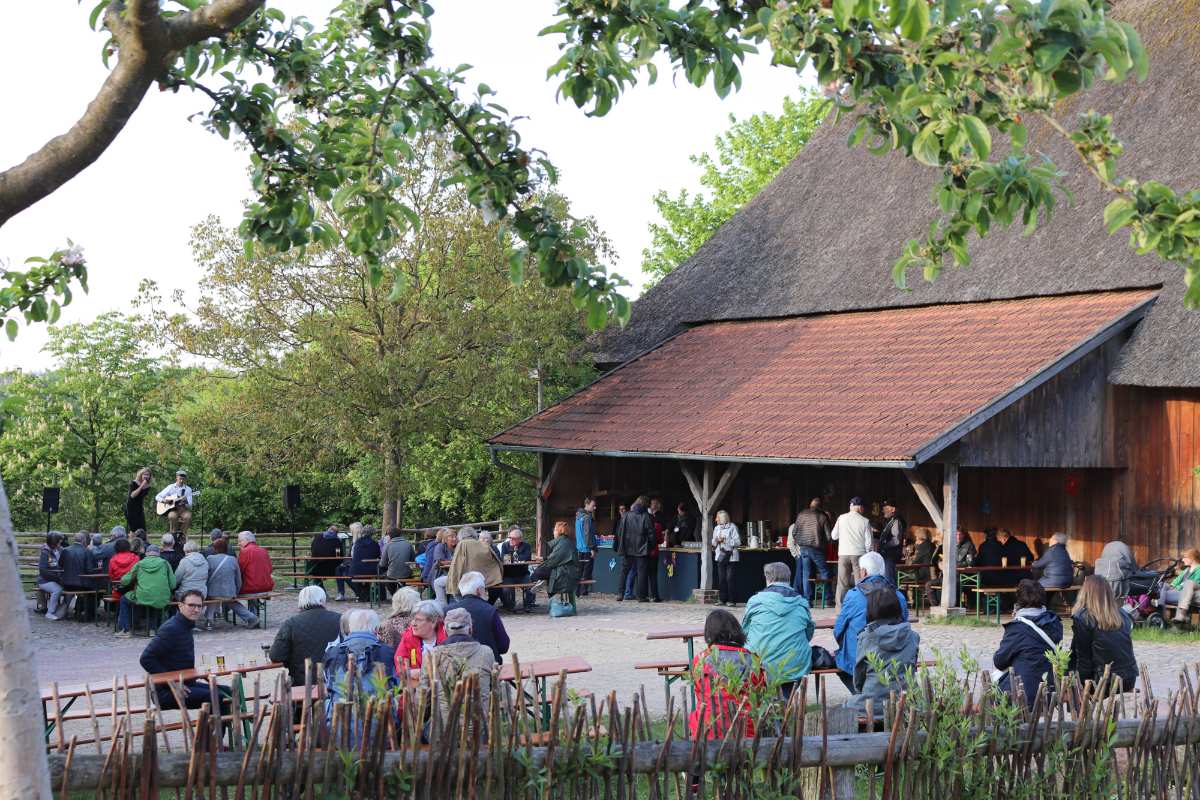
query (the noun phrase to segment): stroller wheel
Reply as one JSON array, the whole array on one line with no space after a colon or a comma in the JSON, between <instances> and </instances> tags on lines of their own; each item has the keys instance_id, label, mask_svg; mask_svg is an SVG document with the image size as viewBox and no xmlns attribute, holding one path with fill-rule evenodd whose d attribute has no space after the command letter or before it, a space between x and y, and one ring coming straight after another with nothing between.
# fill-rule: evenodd
<instances>
[{"instance_id":1,"label":"stroller wheel","mask_svg":"<svg viewBox=\"0 0 1200 800\"><path fill-rule=\"evenodd\" d=\"M1147 626L1153 628L1160 630L1165 629L1165 619L1163 614L1159 611L1155 611L1148 616L1145 621Z\"/></svg>"}]
</instances>

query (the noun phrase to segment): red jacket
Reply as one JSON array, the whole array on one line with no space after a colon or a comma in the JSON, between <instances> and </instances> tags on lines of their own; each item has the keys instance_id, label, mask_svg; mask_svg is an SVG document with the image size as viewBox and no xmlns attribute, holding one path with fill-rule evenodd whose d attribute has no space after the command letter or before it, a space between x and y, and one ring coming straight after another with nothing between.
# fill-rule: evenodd
<instances>
[{"instance_id":1,"label":"red jacket","mask_svg":"<svg viewBox=\"0 0 1200 800\"><path fill-rule=\"evenodd\" d=\"M109 559L108 572L113 591L113 600L119 599L121 593L117 589L120 579L133 568L135 564L139 561L139 557L131 551L127 551L115 554Z\"/></svg>"},{"instance_id":2,"label":"red jacket","mask_svg":"<svg viewBox=\"0 0 1200 800\"><path fill-rule=\"evenodd\" d=\"M754 737L755 730L751 713L750 691L765 689L766 681L758 657L745 648L723 645L711 645L695 659L692 670L695 699L694 708L689 715L689 730L693 738L722 739L740 710L745 728L744 737Z\"/></svg>"},{"instance_id":3,"label":"red jacket","mask_svg":"<svg viewBox=\"0 0 1200 800\"><path fill-rule=\"evenodd\" d=\"M422 640L417 637L410 626L405 630L395 651L395 669L398 676L405 675L409 669L419 669L422 665L423 651ZM435 633L435 644L440 644L445 640L446 636L443 624L439 621Z\"/></svg>"},{"instance_id":4,"label":"red jacket","mask_svg":"<svg viewBox=\"0 0 1200 800\"><path fill-rule=\"evenodd\" d=\"M273 591L274 585L270 556L265 549L255 543L251 542L242 547L238 554L238 562L242 577L241 594L253 594Z\"/></svg>"}]
</instances>

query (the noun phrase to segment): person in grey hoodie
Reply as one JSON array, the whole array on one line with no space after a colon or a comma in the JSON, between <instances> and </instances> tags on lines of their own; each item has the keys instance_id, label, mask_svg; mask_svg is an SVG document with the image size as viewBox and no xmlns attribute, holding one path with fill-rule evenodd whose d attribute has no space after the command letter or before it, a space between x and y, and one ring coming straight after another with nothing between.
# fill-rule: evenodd
<instances>
[{"instance_id":1,"label":"person in grey hoodie","mask_svg":"<svg viewBox=\"0 0 1200 800\"><path fill-rule=\"evenodd\" d=\"M909 623L902 620L902 610L898 599L893 592L872 592L867 599L867 625L858 635L854 673L854 694L847 702L847 706L863 710L869 698L877 712L881 709L892 691L901 691L916 665L920 638ZM880 673L872 662L876 659L885 666Z\"/></svg>"},{"instance_id":2,"label":"person in grey hoodie","mask_svg":"<svg viewBox=\"0 0 1200 800\"><path fill-rule=\"evenodd\" d=\"M177 599L181 599L184 594L189 591L198 591L203 597L207 598L209 567L207 560L199 551L199 545L193 540L189 540L184 544L183 551L184 555L175 570L177 584L176 593Z\"/></svg>"},{"instance_id":3,"label":"person in grey hoodie","mask_svg":"<svg viewBox=\"0 0 1200 800\"><path fill-rule=\"evenodd\" d=\"M241 591L241 574L237 559L226 553L228 541L225 537L214 541L211 545L213 552L206 560L208 565L207 598L235 598ZM251 628L258 627L259 623L258 617L239 602L232 599L219 605L223 610L230 610ZM218 604L209 604L205 610L205 630L213 630L213 618L217 612Z\"/></svg>"}]
</instances>

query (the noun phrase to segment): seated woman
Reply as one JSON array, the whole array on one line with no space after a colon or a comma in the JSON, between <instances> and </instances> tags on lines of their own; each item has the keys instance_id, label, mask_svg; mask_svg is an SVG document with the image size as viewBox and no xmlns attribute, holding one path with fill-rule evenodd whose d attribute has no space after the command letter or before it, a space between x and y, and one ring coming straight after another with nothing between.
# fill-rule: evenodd
<instances>
[{"instance_id":1,"label":"seated woman","mask_svg":"<svg viewBox=\"0 0 1200 800\"><path fill-rule=\"evenodd\" d=\"M353 544L351 554L350 574L351 578L374 578L378 576L378 567L381 557L381 549L379 544L374 538L375 529L368 525L363 528L361 536ZM360 603L370 600L372 584L368 582L351 580L350 585Z\"/></svg>"},{"instance_id":2,"label":"seated woman","mask_svg":"<svg viewBox=\"0 0 1200 800\"><path fill-rule=\"evenodd\" d=\"M920 637L903 618L900 602L894 592L879 591L870 593L867 598L867 626L858 634L854 672L854 694L847 702L847 706L861 709L865 708L867 700L871 700L875 709L880 710L892 691L901 691L907 676L916 666ZM885 666L882 672L876 670L875 662Z\"/></svg>"},{"instance_id":3,"label":"seated woman","mask_svg":"<svg viewBox=\"0 0 1200 800\"><path fill-rule=\"evenodd\" d=\"M581 568L574 540L574 531L570 529L565 521L557 521L554 528L554 537L549 554L541 564L530 573L530 579L537 581L548 581L547 590L551 598L559 598L561 605L551 605L551 615L573 616L576 608L576 597Z\"/></svg>"},{"instance_id":4,"label":"seated woman","mask_svg":"<svg viewBox=\"0 0 1200 800\"><path fill-rule=\"evenodd\" d=\"M1014 618L1004 625L1004 633L993 659L994 668L1006 672L999 682L1000 689L1015 695L1018 681L1024 692L1026 704L1032 707L1040 684L1045 680L1050 688L1054 688L1054 676L1046 652L1056 649L1063 637L1063 627L1057 615L1046 610L1046 590L1038 583L1030 579L1023 579L1016 586Z\"/></svg>"},{"instance_id":5,"label":"seated woman","mask_svg":"<svg viewBox=\"0 0 1200 800\"><path fill-rule=\"evenodd\" d=\"M1068 539L1067 535L1061 532L1057 532L1051 536L1051 545L1040 558L1033 562L1032 567L1041 569L1041 576L1038 582L1045 588L1053 588L1058 589L1071 587L1074 574L1074 566L1066 547Z\"/></svg>"},{"instance_id":6,"label":"seated woman","mask_svg":"<svg viewBox=\"0 0 1200 800\"><path fill-rule=\"evenodd\" d=\"M443 624L444 614L442 605L433 600L423 600L416 604L413 610L410 624L400 637L399 644L395 650L395 673L403 676L405 668L417 676L423 664L424 655L446 639L446 635Z\"/></svg>"},{"instance_id":7,"label":"seated woman","mask_svg":"<svg viewBox=\"0 0 1200 800\"><path fill-rule=\"evenodd\" d=\"M692 669L695 703L688 719L691 737L695 739L701 730L705 739L722 739L740 712L744 736L753 737L755 733L751 711L751 692L760 692L766 687L766 679L758 658L745 647L746 637L737 619L730 612L718 609L711 612L706 619L704 630L706 649L696 656Z\"/></svg>"},{"instance_id":8,"label":"seated woman","mask_svg":"<svg viewBox=\"0 0 1200 800\"><path fill-rule=\"evenodd\" d=\"M1174 622L1178 627L1187 626L1188 611L1196 597L1195 591L1200 582L1200 551L1194 548L1181 552L1180 559L1182 563L1177 574L1163 590L1161 600L1165 604L1176 606Z\"/></svg>"},{"instance_id":9,"label":"seated woman","mask_svg":"<svg viewBox=\"0 0 1200 800\"><path fill-rule=\"evenodd\" d=\"M1134 689L1138 673L1131 637L1132 619L1116 601L1112 588L1106 579L1098 575L1092 575L1085 578L1072 612L1072 627L1073 637L1070 649L1070 670L1078 674L1080 680L1097 682L1103 677L1106 667L1110 668L1110 674L1120 678L1122 690L1128 692Z\"/></svg>"}]
</instances>

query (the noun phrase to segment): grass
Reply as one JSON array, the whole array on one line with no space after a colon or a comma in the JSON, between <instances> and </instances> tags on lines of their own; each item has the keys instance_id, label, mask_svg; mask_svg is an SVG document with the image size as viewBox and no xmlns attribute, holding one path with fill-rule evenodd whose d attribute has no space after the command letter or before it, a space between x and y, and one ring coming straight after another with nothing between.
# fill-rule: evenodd
<instances>
[{"instance_id":1,"label":"grass","mask_svg":"<svg viewBox=\"0 0 1200 800\"><path fill-rule=\"evenodd\" d=\"M1133 641L1167 644L1179 644L1200 642L1200 631L1193 629L1185 631L1178 631L1170 629L1163 630L1146 626L1140 626L1133 629L1132 636Z\"/></svg>"},{"instance_id":2,"label":"grass","mask_svg":"<svg viewBox=\"0 0 1200 800\"><path fill-rule=\"evenodd\" d=\"M924 615L919 619L922 624L949 626L993 628L997 627L990 617L976 616L971 613L958 616L943 616Z\"/></svg>"}]
</instances>

